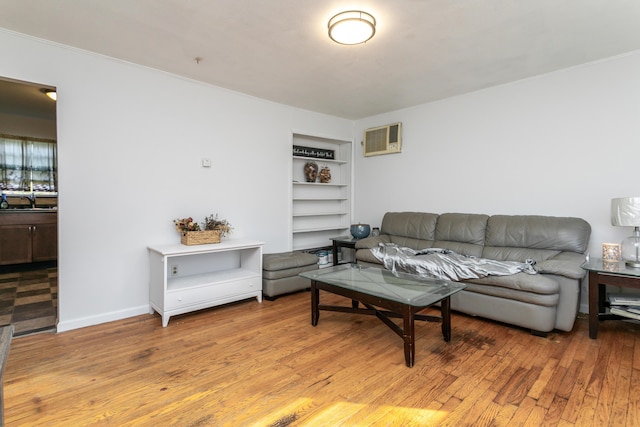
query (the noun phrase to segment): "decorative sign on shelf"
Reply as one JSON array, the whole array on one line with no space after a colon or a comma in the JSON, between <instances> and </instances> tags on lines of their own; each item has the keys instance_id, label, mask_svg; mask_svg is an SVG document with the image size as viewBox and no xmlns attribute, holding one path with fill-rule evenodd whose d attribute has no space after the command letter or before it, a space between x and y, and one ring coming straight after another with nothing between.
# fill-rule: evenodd
<instances>
[{"instance_id":1,"label":"decorative sign on shelf","mask_svg":"<svg viewBox=\"0 0 640 427\"><path fill-rule=\"evenodd\" d=\"M310 147L306 147L294 145L293 148L293 155L297 156L321 159L334 159L335 154L335 150L322 149Z\"/></svg>"}]
</instances>

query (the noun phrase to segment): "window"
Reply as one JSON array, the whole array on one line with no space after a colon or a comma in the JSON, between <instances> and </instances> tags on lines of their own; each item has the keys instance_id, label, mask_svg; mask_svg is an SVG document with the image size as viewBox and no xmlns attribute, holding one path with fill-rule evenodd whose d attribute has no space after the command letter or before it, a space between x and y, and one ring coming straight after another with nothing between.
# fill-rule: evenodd
<instances>
[{"instance_id":1,"label":"window","mask_svg":"<svg viewBox=\"0 0 640 427\"><path fill-rule=\"evenodd\" d=\"M57 192L57 149L56 142L52 140L40 139L7 135L0 135L0 190L7 191L24 191Z\"/></svg>"}]
</instances>

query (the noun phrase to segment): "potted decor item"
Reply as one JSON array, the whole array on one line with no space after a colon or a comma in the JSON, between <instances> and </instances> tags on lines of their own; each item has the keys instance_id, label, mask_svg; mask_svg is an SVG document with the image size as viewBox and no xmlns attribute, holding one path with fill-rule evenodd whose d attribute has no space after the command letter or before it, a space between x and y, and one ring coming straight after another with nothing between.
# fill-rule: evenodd
<instances>
[{"instance_id":1,"label":"potted decor item","mask_svg":"<svg viewBox=\"0 0 640 427\"><path fill-rule=\"evenodd\" d=\"M360 239L368 237L370 233L370 225L368 224L352 224L350 227L350 232L352 236L356 239Z\"/></svg>"},{"instance_id":2,"label":"potted decor item","mask_svg":"<svg viewBox=\"0 0 640 427\"><path fill-rule=\"evenodd\" d=\"M223 219L218 219L218 214L207 216L202 224L195 222L192 217L174 220L177 231L181 233L181 243L185 245L214 244L220 242L221 238L231 233L232 228L228 221Z\"/></svg>"},{"instance_id":3,"label":"potted decor item","mask_svg":"<svg viewBox=\"0 0 640 427\"><path fill-rule=\"evenodd\" d=\"M304 173L306 178L306 182L313 183L315 182L317 177L318 171L318 166L316 162L307 162L304 167Z\"/></svg>"},{"instance_id":4,"label":"potted decor item","mask_svg":"<svg viewBox=\"0 0 640 427\"><path fill-rule=\"evenodd\" d=\"M331 179L331 173L330 169L326 166L323 166L318 175L319 178L321 183L329 183Z\"/></svg>"}]
</instances>

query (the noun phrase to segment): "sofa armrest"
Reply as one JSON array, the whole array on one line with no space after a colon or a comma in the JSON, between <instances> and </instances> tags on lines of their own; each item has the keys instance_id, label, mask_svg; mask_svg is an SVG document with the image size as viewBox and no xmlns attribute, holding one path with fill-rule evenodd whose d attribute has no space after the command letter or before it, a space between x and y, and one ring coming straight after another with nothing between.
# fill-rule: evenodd
<instances>
[{"instance_id":1,"label":"sofa armrest","mask_svg":"<svg viewBox=\"0 0 640 427\"><path fill-rule=\"evenodd\" d=\"M537 263L535 267L539 274L553 274L579 280L585 276L586 272L581 267L585 260L584 255L575 253L563 252L552 258Z\"/></svg>"},{"instance_id":2,"label":"sofa armrest","mask_svg":"<svg viewBox=\"0 0 640 427\"><path fill-rule=\"evenodd\" d=\"M391 243L390 235L379 235L381 236L369 237L365 238L357 241L355 245L355 249L370 249L376 247L381 243Z\"/></svg>"}]
</instances>

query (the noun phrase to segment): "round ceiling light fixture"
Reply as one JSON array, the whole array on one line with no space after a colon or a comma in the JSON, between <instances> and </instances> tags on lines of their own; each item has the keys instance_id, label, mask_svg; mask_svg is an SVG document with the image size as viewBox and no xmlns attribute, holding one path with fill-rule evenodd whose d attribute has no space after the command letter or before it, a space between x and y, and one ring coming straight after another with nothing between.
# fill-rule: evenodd
<instances>
[{"instance_id":1,"label":"round ceiling light fixture","mask_svg":"<svg viewBox=\"0 0 640 427\"><path fill-rule=\"evenodd\" d=\"M339 13L332 17L328 23L328 34L331 39L337 43L347 45L352 45L364 43L369 40L374 36L376 28L376 20L371 14L361 11L353 10Z\"/></svg>"}]
</instances>

